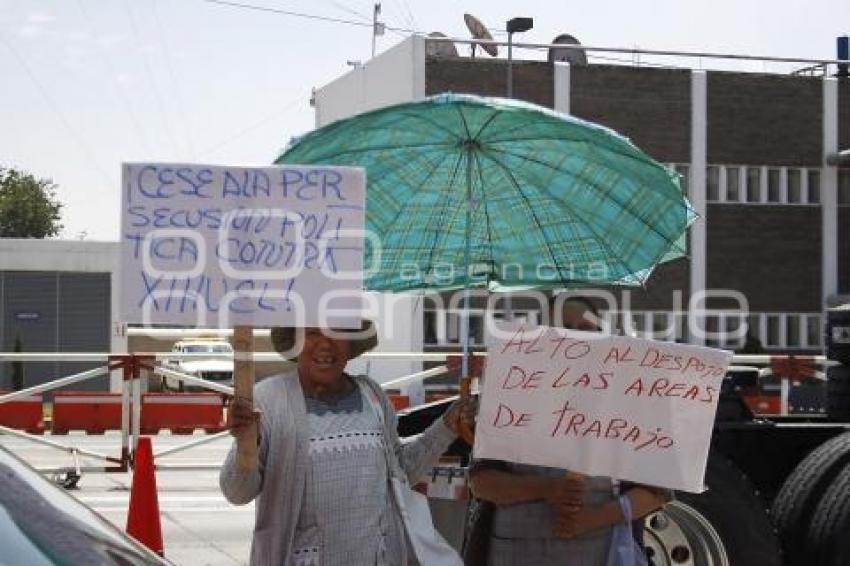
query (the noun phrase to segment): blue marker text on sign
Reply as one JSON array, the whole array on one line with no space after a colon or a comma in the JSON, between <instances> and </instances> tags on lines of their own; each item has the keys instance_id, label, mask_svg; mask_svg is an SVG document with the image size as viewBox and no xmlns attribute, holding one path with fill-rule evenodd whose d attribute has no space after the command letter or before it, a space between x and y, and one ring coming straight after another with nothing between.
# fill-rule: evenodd
<instances>
[{"instance_id":1,"label":"blue marker text on sign","mask_svg":"<svg viewBox=\"0 0 850 566\"><path fill-rule=\"evenodd\" d=\"M350 291L353 297L362 285L362 234L364 218L365 178L362 169L326 167L230 167L183 164L126 164L123 171L122 236L122 283L124 318L129 322L227 326L235 324L281 325L293 322L309 324L322 294L331 291ZM354 320L340 322L340 326L357 325Z\"/></svg>"}]
</instances>

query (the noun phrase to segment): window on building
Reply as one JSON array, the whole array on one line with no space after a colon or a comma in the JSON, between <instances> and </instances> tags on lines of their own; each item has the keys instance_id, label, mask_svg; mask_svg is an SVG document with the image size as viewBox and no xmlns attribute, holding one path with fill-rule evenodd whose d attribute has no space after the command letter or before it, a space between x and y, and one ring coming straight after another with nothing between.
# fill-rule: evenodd
<instances>
[{"instance_id":1,"label":"window on building","mask_svg":"<svg viewBox=\"0 0 850 566\"><path fill-rule=\"evenodd\" d=\"M787 201L789 203L799 203L802 201L801 194L801 170L789 168L787 172L787 192L788 196Z\"/></svg>"},{"instance_id":2,"label":"window on building","mask_svg":"<svg viewBox=\"0 0 850 566\"><path fill-rule=\"evenodd\" d=\"M743 342L742 338L738 335L743 323L741 317L737 315L730 314L724 316L723 319L722 338L721 342L724 347L731 348L739 348Z\"/></svg>"},{"instance_id":3,"label":"window on building","mask_svg":"<svg viewBox=\"0 0 850 566\"><path fill-rule=\"evenodd\" d=\"M447 316L447 341L451 343L455 343L459 341L460 331L460 317L456 314L450 312Z\"/></svg>"},{"instance_id":4,"label":"window on building","mask_svg":"<svg viewBox=\"0 0 850 566\"><path fill-rule=\"evenodd\" d=\"M690 194L689 185L689 165L675 165L675 170L679 175L679 179L683 194L688 195Z\"/></svg>"},{"instance_id":5,"label":"window on building","mask_svg":"<svg viewBox=\"0 0 850 566\"><path fill-rule=\"evenodd\" d=\"M821 347L822 333L822 324L820 315L808 315L806 318L806 342L808 347Z\"/></svg>"},{"instance_id":6,"label":"window on building","mask_svg":"<svg viewBox=\"0 0 850 566\"><path fill-rule=\"evenodd\" d=\"M437 313L434 311L424 311L424 343L430 345L435 345L439 343L437 329Z\"/></svg>"},{"instance_id":7,"label":"window on building","mask_svg":"<svg viewBox=\"0 0 850 566\"><path fill-rule=\"evenodd\" d=\"M750 315L746 318L747 324L746 335L751 342L757 340L760 345L762 344L760 318L761 319L760 315L751 312Z\"/></svg>"},{"instance_id":8,"label":"window on building","mask_svg":"<svg viewBox=\"0 0 850 566\"><path fill-rule=\"evenodd\" d=\"M748 167L746 173L746 198L747 202L754 203L761 202L761 169L757 167Z\"/></svg>"},{"instance_id":9,"label":"window on building","mask_svg":"<svg viewBox=\"0 0 850 566\"><path fill-rule=\"evenodd\" d=\"M671 313L663 312L652 313L652 330L653 334L652 338L658 340L673 340L675 337L675 324Z\"/></svg>"},{"instance_id":10,"label":"window on building","mask_svg":"<svg viewBox=\"0 0 850 566\"><path fill-rule=\"evenodd\" d=\"M611 332L615 332L618 328L619 316L618 311L614 310L600 312L600 316L603 326L611 331Z\"/></svg>"},{"instance_id":11,"label":"window on building","mask_svg":"<svg viewBox=\"0 0 850 566\"><path fill-rule=\"evenodd\" d=\"M776 168L772 168L768 170L768 179L767 188L768 192L767 197L767 201L771 203L778 203L782 202L782 194L781 185L782 177L781 170Z\"/></svg>"},{"instance_id":12,"label":"window on building","mask_svg":"<svg viewBox=\"0 0 850 566\"><path fill-rule=\"evenodd\" d=\"M726 167L726 201L731 202L740 202L740 169L737 167Z\"/></svg>"},{"instance_id":13,"label":"window on building","mask_svg":"<svg viewBox=\"0 0 850 566\"><path fill-rule=\"evenodd\" d=\"M709 347L720 347L721 345L719 326L719 317L716 315L706 315L704 319L705 345Z\"/></svg>"},{"instance_id":14,"label":"window on building","mask_svg":"<svg viewBox=\"0 0 850 566\"><path fill-rule=\"evenodd\" d=\"M720 171L718 166L707 166L707 173L706 181L707 185L707 193L706 197L708 202L715 202L719 200L719 185Z\"/></svg>"},{"instance_id":15,"label":"window on building","mask_svg":"<svg viewBox=\"0 0 850 566\"><path fill-rule=\"evenodd\" d=\"M808 203L813 204L820 204L820 171L817 169L809 169L807 173L808 185Z\"/></svg>"},{"instance_id":16,"label":"window on building","mask_svg":"<svg viewBox=\"0 0 850 566\"><path fill-rule=\"evenodd\" d=\"M624 323L623 330L628 335L635 335L640 337L644 335L646 330L646 313L640 312L632 312L630 313L624 313Z\"/></svg>"},{"instance_id":17,"label":"window on building","mask_svg":"<svg viewBox=\"0 0 850 566\"><path fill-rule=\"evenodd\" d=\"M850 205L850 169L839 169L838 176L838 183L837 200L838 204L846 205Z\"/></svg>"},{"instance_id":18,"label":"window on building","mask_svg":"<svg viewBox=\"0 0 850 566\"><path fill-rule=\"evenodd\" d=\"M475 313L476 314L470 314L469 323L469 340L471 344L482 345L485 343L484 336L484 322L483 315Z\"/></svg>"},{"instance_id":19,"label":"window on building","mask_svg":"<svg viewBox=\"0 0 850 566\"><path fill-rule=\"evenodd\" d=\"M766 334L764 338L764 346L769 347L777 347L781 346L781 316L776 314L768 314L766 317Z\"/></svg>"},{"instance_id":20,"label":"window on building","mask_svg":"<svg viewBox=\"0 0 850 566\"><path fill-rule=\"evenodd\" d=\"M790 348L798 348L802 346L800 329L801 323L801 316L798 314L786 314L785 337L785 345Z\"/></svg>"}]
</instances>

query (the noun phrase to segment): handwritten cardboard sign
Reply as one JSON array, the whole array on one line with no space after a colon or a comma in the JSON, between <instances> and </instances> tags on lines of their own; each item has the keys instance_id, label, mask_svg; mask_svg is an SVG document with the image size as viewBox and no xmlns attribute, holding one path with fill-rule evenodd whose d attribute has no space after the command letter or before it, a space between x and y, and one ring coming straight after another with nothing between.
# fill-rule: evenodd
<instances>
[{"instance_id":1,"label":"handwritten cardboard sign","mask_svg":"<svg viewBox=\"0 0 850 566\"><path fill-rule=\"evenodd\" d=\"M356 296L362 286L363 229L365 202L365 172L357 168L320 166L234 167L188 164L138 163L123 165L122 234L122 303L124 320L130 322L229 327L239 324L358 327L360 318L350 315L360 303ZM330 309L319 309L320 301L330 293L337 298L328 302Z\"/></svg>"},{"instance_id":2,"label":"handwritten cardboard sign","mask_svg":"<svg viewBox=\"0 0 850 566\"><path fill-rule=\"evenodd\" d=\"M598 475L693 492L701 492L714 417L722 381L731 358L731 352L701 347L545 327L512 326L491 343L482 387L474 450L474 456L561 468L591 475Z\"/></svg>"}]
</instances>

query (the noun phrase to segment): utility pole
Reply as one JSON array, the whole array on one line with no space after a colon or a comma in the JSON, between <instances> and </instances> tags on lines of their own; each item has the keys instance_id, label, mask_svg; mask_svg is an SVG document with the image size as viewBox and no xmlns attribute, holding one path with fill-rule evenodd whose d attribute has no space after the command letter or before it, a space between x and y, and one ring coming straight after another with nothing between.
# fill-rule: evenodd
<instances>
[{"instance_id":1,"label":"utility pole","mask_svg":"<svg viewBox=\"0 0 850 566\"><path fill-rule=\"evenodd\" d=\"M378 18L381 12L381 3L379 2L374 5L373 15L372 38L372 45L371 54L374 59L376 48L376 37L384 35L385 29L384 23L378 21Z\"/></svg>"},{"instance_id":2,"label":"utility pole","mask_svg":"<svg viewBox=\"0 0 850 566\"><path fill-rule=\"evenodd\" d=\"M506 25L508 36L508 50L507 73L507 98L513 98L513 59L512 54L513 40L513 33L524 32L533 28L533 19L525 17L515 17L508 21Z\"/></svg>"}]
</instances>

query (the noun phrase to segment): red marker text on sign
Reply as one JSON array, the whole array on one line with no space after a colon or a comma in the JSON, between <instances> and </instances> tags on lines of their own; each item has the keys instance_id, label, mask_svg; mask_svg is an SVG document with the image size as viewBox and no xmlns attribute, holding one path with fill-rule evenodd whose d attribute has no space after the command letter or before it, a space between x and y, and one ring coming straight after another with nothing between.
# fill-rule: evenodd
<instances>
[{"instance_id":1,"label":"red marker text on sign","mask_svg":"<svg viewBox=\"0 0 850 566\"><path fill-rule=\"evenodd\" d=\"M632 424L627 420L620 417L591 419L585 414L569 406L569 401L565 401L563 407L553 412L556 417L556 423L550 434L551 437L560 436L572 436L578 438L591 438L609 440L617 440L627 443L631 443L634 451L652 448L666 449L672 447L675 443L671 437L663 434L660 427L654 430L644 429L636 424Z\"/></svg>"},{"instance_id":2,"label":"red marker text on sign","mask_svg":"<svg viewBox=\"0 0 850 566\"><path fill-rule=\"evenodd\" d=\"M514 334L502 349L502 353L506 352L512 347L516 353L529 354L542 352L543 348L539 346L540 340L547 330L545 327L541 327L536 333L527 339L525 337L525 329L522 325Z\"/></svg>"},{"instance_id":3,"label":"red marker text on sign","mask_svg":"<svg viewBox=\"0 0 850 566\"><path fill-rule=\"evenodd\" d=\"M556 389L568 386L589 388L596 390L604 390L608 388L609 384L609 379L613 379L613 373L609 372L594 373L584 372L575 380L569 374L571 368L566 368L553 382L551 387Z\"/></svg>"},{"instance_id":4,"label":"red marker text on sign","mask_svg":"<svg viewBox=\"0 0 850 566\"><path fill-rule=\"evenodd\" d=\"M684 383L672 383L668 380L664 378L659 378L654 380L650 383L649 381L645 382L642 378L636 378L624 391L625 396L633 395L639 397L646 395L646 397L678 397L683 399L706 403L713 403L717 389L715 387Z\"/></svg>"},{"instance_id":5,"label":"red marker text on sign","mask_svg":"<svg viewBox=\"0 0 850 566\"><path fill-rule=\"evenodd\" d=\"M523 427L528 425L532 419L533 414L516 411L505 405L500 403L492 424L495 428L518 427Z\"/></svg>"},{"instance_id":6,"label":"red marker text on sign","mask_svg":"<svg viewBox=\"0 0 850 566\"><path fill-rule=\"evenodd\" d=\"M561 352L565 359L574 360L582 358L591 352L591 346L587 341L579 340L562 335L558 335L550 341L555 345L549 358L553 358Z\"/></svg>"},{"instance_id":7,"label":"red marker text on sign","mask_svg":"<svg viewBox=\"0 0 850 566\"><path fill-rule=\"evenodd\" d=\"M537 389L541 377L545 375L545 371L536 371L530 372L518 366L514 365L510 369L502 385L502 389L514 389L518 388L525 389Z\"/></svg>"},{"instance_id":8,"label":"red marker text on sign","mask_svg":"<svg viewBox=\"0 0 850 566\"><path fill-rule=\"evenodd\" d=\"M638 361L634 358L630 358L629 356L631 352L631 346L627 346L621 353L620 348L616 347L612 347L609 352L605 358L603 363L607 363L612 360L616 363L620 364Z\"/></svg>"}]
</instances>

